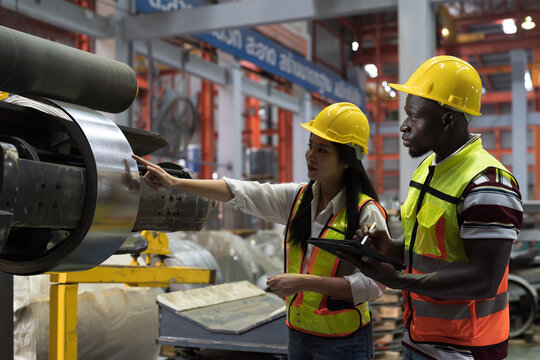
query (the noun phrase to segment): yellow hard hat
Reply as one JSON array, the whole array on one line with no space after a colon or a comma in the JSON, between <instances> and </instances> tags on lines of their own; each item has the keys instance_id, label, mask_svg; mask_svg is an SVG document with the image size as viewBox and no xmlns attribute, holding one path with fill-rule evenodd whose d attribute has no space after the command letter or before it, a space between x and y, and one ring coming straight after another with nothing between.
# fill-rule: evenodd
<instances>
[{"instance_id":1,"label":"yellow hard hat","mask_svg":"<svg viewBox=\"0 0 540 360\"><path fill-rule=\"evenodd\" d=\"M369 126L367 118L363 112L354 104L345 102L331 104L324 109L312 120L308 123L299 124L304 128L316 135L329 141L338 143L355 145L361 148L364 154L368 154Z\"/></svg>"},{"instance_id":2,"label":"yellow hard hat","mask_svg":"<svg viewBox=\"0 0 540 360\"><path fill-rule=\"evenodd\" d=\"M480 110L481 105L482 83L479 75L475 69L467 62L459 58L451 56L436 56L424 62L411 76L405 84L388 84L394 89L407 93L430 99L453 108L475 116L481 115Z\"/></svg>"}]
</instances>

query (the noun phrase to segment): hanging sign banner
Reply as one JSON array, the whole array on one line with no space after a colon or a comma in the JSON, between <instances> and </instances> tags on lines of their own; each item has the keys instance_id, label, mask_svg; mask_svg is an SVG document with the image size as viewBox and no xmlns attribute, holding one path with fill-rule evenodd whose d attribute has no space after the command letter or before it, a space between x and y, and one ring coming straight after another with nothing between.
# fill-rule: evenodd
<instances>
[{"instance_id":1,"label":"hanging sign banner","mask_svg":"<svg viewBox=\"0 0 540 360\"><path fill-rule=\"evenodd\" d=\"M192 36L213 46L229 53L243 60L249 61L262 69L299 85L310 91L317 92L322 96L335 101L346 101L351 102L364 109L364 95L360 88L337 76L328 71L321 68L297 54L251 29L230 29L228 30L220 30L202 34L192 34ZM174 11L202 6L213 6L199 0L137 0L136 4L138 12L145 13L151 13L163 11Z\"/></svg>"}]
</instances>

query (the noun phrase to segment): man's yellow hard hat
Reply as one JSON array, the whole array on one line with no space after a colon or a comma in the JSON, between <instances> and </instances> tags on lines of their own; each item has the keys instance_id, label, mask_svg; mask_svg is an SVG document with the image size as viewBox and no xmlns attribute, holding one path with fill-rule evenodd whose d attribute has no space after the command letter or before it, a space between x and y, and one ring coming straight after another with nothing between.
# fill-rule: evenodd
<instances>
[{"instance_id":1,"label":"man's yellow hard hat","mask_svg":"<svg viewBox=\"0 0 540 360\"><path fill-rule=\"evenodd\" d=\"M340 102L328 106L324 109L312 120L308 123L299 124L304 128L316 135L329 141L344 144L356 145L361 148L364 154L368 154L369 124L366 116L356 105L346 102Z\"/></svg>"},{"instance_id":2,"label":"man's yellow hard hat","mask_svg":"<svg viewBox=\"0 0 540 360\"><path fill-rule=\"evenodd\" d=\"M457 110L476 116L480 115L482 87L481 79L477 71L467 62L459 58L451 56L436 56L423 63L411 76L404 85L390 83L389 85L396 90L426 98L439 102L442 106L446 105Z\"/></svg>"}]
</instances>

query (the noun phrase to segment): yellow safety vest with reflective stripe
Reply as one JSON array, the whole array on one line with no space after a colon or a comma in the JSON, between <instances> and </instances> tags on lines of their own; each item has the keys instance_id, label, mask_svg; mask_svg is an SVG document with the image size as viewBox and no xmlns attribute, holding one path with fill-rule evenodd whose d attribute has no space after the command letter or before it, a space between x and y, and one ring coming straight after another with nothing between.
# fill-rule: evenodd
<instances>
[{"instance_id":1,"label":"yellow safety vest with reflective stripe","mask_svg":"<svg viewBox=\"0 0 540 360\"><path fill-rule=\"evenodd\" d=\"M325 337L340 337L348 335L354 332L371 321L367 302L346 309L336 310L329 310L327 306L328 296L310 291L305 291L286 297L287 309L287 325L291 328L302 332ZM329 277L336 276L340 261L337 257L315 246L310 259L307 270L307 274ZM344 239L346 228L346 211L344 205L338 213L330 219L322 231L321 238ZM287 240L286 257L286 273L300 273L303 266L304 252L300 246L293 246ZM295 216L306 187L301 189L293 207L289 221ZM376 202L366 195L361 195L359 201L359 210L369 202L373 202L381 208L381 213L386 216L384 211Z\"/></svg>"},{"instance_id":2,"label":"yellow safety vest with reflective stripe","mask_svg":"<svg viewBox=\"0 0 540 360\"><path fill-rule=\"evenodd\" d=\"M460 234L460 226L457 216L457 208L463 191L477 175L488 168L496 168L499 174L515 181L513 177L500 162L483 149L480 138L466 146L456 154L436 166L432 166L434 154L426 158L416 170L409 185L408 196L401 209L402 224L405 234L405 261L408 273L429 273L461 266L469 261ZM508 266L494 298L479 300L439 300L409 292L404 292L405 304L405 319L413 341L456 345L468 348L485 347L499 344L507 340L509 335L509 315L507 289Z\"/></svg>"}]
</instances>

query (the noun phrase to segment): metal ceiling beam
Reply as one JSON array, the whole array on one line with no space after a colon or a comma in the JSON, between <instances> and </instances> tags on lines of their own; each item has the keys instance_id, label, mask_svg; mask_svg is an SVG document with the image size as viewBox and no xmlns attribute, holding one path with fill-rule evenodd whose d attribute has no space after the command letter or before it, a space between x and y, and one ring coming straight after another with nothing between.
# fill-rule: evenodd
<instances>
[{"instance_id":1,"label":"metal ceiling beam","mask_svg":"<svg viewBox=\"0 0 540 360\"><path fill-rule=\"evenodd\" d=\"M497 36L497 38L487 37L482 41L463 44L454 44L449 46L445 46L446 53L459 54L460 57L465 58L468 56L473 55L491 53L507 52L513 49L517 49L521 48L526 49L533 49L537 48L540 41L540 32L537 34L531 34L526 37L513 36L507 35L501 36Z\"/></svg>"},{"instance_id":2,"label":"metal ceiling beam","mask_svg":"<svg viewBox=\"0 0 540 360\"><path fill-rule=\"evenodd\" d=\"M106 17L101 16L90 10L66 1L60 0L49 0L45 1L27 0L0 0L0 7L13 11L37 20L80 34L88 35L97 38L110 38L114 36L114 30L111 19Z\"/></svg>"},{"instance_id":3,"label":"metal ceiling beam","mask_svg":"<svg viewBox=\"0 0 540 360\"><path fill-rule=\"evenodd\" d=\"M532 16L534 20L540 16L540 10L535 9L533 10L523 10L520 12L501 13L501 12L495 14L475 15L460 18L456 18L455 21L457 26L467 26L483 24L493 24L502 23L503 19L514 18L516 21L516 25L518 26L521 24L517 22L524 19L518 18L519 15L528 16Z\"/></svg>"},{"instance_id":4,"label":"metal ceiling beam","mask_svg":"<svg viewBox=\"0 0 540 360\"><path fill-rule=\"evenodd\" d=\"M230 84L230 75L228 75L227 70L213 63L192 55L178 47L164 42L160 40L152 40L151 42L139 41L134 42L133 48L136 53L148 56L151 45L153 59L162 63L175 69L184 71L190 74L223 86ZM269 86L258 83L242 77L241 82L242 92L249 96L254 97L282 108L299 114L301 110L301 99L279 91Z\"/></svg>"},{"instance_id":5,"label":"metal ceiling beam","mask_svg":"<svg viewBox=\"0 0 540 360\"><path fill-rule=\"evenodd\" d=\"M247 95L272 104L280 108L291 111L295 113L301 113L302 109L302 100L291 95L272 88L270 83L266 84L262 84L249 79L243 76L242 81L242 91Z\"/></svg>"},{"instance_id":6,"label":"metal ceiling beam","mask_svg":"<svg viewBox=\"0 0 540 360\"><path fill-rule=\"evenodd\" d=\"M502 65L500 66L485 66L477 67L475 68L480 75L500 74L505 73L511 73L511 65ZM534 61L536 62L529 63L527 67L528 67L529 70L533 70L536 67L540 66L540 61Z\"/></svg>"},{"instance_id":7,"label":"metal ceiling beam","mask_svg":"<svg viewBox=\"0 0 540 360\"><path fill-rule=\"evenodd\" d=\"M501 103L510 103L513 97L511 91L499 91L497 92L488 92L482 95L481 100L482 104ZM528 91L526 97L528 101L533 100L535 95L533 91Z\"/></svg>"},{"instance_id":8,"label":"metal ceiling beam","mask_svg":"<svg viewBox=\"0 0 540 360\"><path fill-rule=\"evenodd\" d=\"M356 0L342 0L338 1L318 0L272 0L253 0L245 2L231 2L184 10L127 17L123 19L123 33L126 40L141 40L210 32L215 30L245 28L276 23L284 23L293 21L332 18L391 10L397 8L397 0L360 1Z\"/></svg>"},{"instance_id":9,"label":"metal ceiling beam","mask_svg":"<svg viewBox=\"0 0 540 360\"><path fill-rule=\"evenodd\" d=\"M215 64L207 61L197 56L190 56L188 52L184 51L180 47L169 44L159 40L154 40L150 42L137 41L133 43L134 52L149 57L149 44L152 48L152 55L153 59L173 68L184 71L193 75L220 85L226 85L228 82L227 71Z\"/></svg>"}]
</instances>

